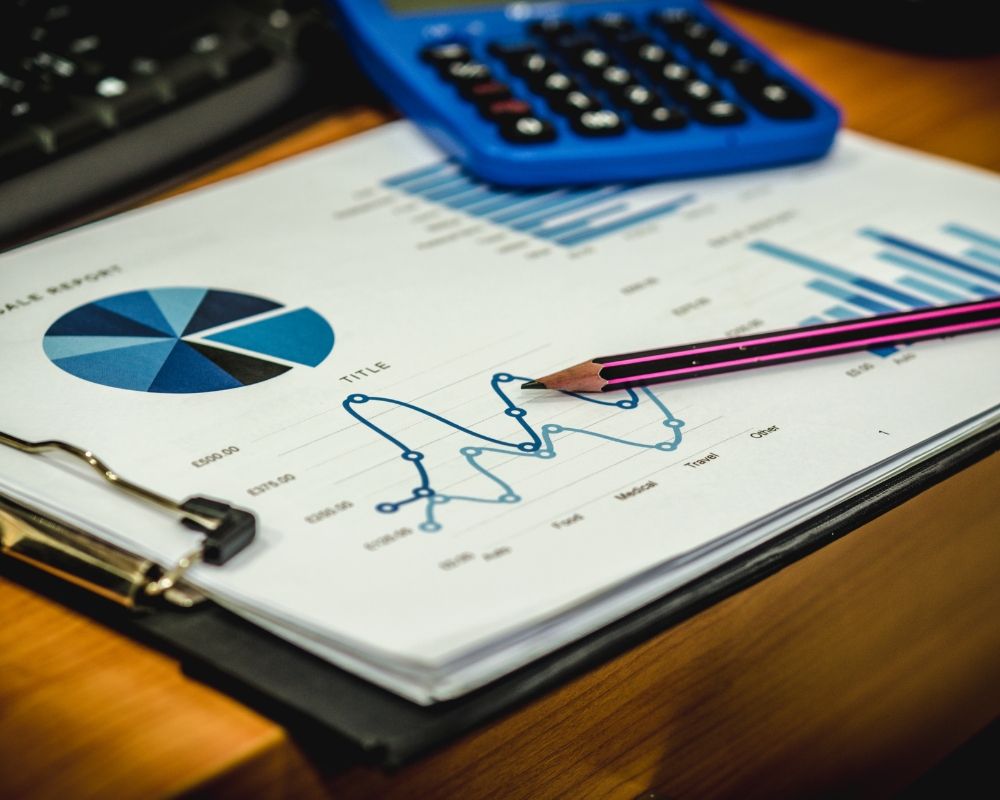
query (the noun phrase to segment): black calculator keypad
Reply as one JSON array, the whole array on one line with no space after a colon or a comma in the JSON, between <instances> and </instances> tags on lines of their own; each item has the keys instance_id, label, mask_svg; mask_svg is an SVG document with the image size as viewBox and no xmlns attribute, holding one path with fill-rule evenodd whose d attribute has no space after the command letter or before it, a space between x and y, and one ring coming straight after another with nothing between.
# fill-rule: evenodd
<instances>
[{"instance_id":1,"label":"black calculator keypad","mask_svg":"<svg viewBox=\"0 0 1000 800\"><path fill-rule=\"evenodd\" d=\"M762 115L775 119L805 119L815 112L809 100L789 84L768 74L761 64L745 55L739 46L687 9L667 8L649 17L647 26L626 15L612 11L585 19L577 25L562 19L548 19L526 25L524 41L490 43L486 50L512 74L525 82L531 93L544 99L551 110L567 119L576 135L594 137L621 135L632 125L646 131L670 131L684 128L691 120L709 127L746 124L745 102ZM558 138L555 126L538 115L530 103L500 79L461 42L447 42L421 50L421 59L437 68L442 78L456 86L461 96L475 106L483 117L497 123L504 138L515 143L547 142Z\"/></svg>"},{"instance_id":2,"label":"black calculator keypad","mask_svg":"<svg viewBox=\"0 0 1000 800\"><path fill-rule=\"evenodd\" d=\"M556 132L551 123L533 116L524 116L500 127L501 136L514 143L523 144L550 142L556 138Z\"/></svg>"},{"instance_id":3,"label":"black calculator keypad","mask_svg":"<svg viewBox=\"0 0 1000 800\"><path fill-rule=\"evenodd\" d=\"M430 47L421 50L421 57L426 62L443 69L454 62L464 62L472 59L471 52L463 45L456 43L447 43Z\"/></svg>"},{"instance_id":4,"label":"black calculator keypad","mask_svg":"<svg viewBox=\"0 0 1000 800\"><path fill-rule=\"evenodd\" d=\"M571 118L571 125L576 132L584 136L613 136L625 133L626 127L620 116L616 112L609 110L595 110L593 111L586 111L579 115Z\"/></svg>"}]
</instances>

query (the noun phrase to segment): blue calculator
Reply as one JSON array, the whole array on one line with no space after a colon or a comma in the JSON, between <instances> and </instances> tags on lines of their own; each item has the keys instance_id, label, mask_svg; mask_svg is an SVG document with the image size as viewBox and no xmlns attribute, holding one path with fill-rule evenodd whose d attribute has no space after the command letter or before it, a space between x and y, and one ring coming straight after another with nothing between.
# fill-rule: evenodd
<instances>
[{"instance_id":1,"label":"blue calculator","mask_svg":"<svg viewBox=\"0 0 1000 800\"><path fill-rule=\"evenodd\" d=\"M756 168L820 157L829 149L840 121L835 106L694 0L664 3L638 0L490 4L468 0L328 0L336 21L364 71L398 108L419 124L438 145L478 177L501 185L530 186L648 180Z\"/></svg>"}]
</instances>

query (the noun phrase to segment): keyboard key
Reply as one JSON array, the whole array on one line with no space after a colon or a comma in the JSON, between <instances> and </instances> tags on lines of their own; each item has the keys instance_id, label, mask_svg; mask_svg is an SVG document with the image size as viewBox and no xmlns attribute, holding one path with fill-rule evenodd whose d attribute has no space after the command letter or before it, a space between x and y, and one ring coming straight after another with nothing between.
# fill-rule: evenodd
<instances>
[{"instance_id":1,"label":"keyboard key","mask_svg":"<svg viewBox=\"0 0 1000 800\"><path fill-rule=\"evenodd\" d=\"M575 32L575 28L569 21L554 19L546 19L531 25L529 29L530 33L540 37L552 44L561 37Z\"/></svg>"},{"instance_id":2,"label":"keyboard key","mask_svg":"<svg viewBox=\"0 0 1000 800\"><path fill-rule=\"evenodd\" d=\"M425 62L443 69L453 62L466 62L472 60L471 52L463 45L456 43L446 43L425 48L420 55Z\"/></svg>"},{"instance_id":3,"label":"keyboard key","mask_svg":"<svg viewBox=\"0 0 1000 800\"><path fill-rule=\"evenodd\" d=\"M737 104L725 100L718 100L711 103L692 105L692 114L694 118L703 123L711 125L729 125L743 123L746 119L745 113Z\"/></svg>"},{"instance_id":4,"label":"keyboard key","mask_svg":"<svg viewBox=\"0 0 1000 800\"><path fill-rule=\"evenodd\" d=\"M48 153L53 153L100 137L108 133L108 128L93 114L88 111L80 110L73 110L46 122L37 128L44 150Z\"/></svg>"},{"instance_id":5,"label":"keyboard key","mask_svg":"<svg viewBox=\"0 0 1000 800\"><path fill-rule=\"evenodd\" d=\"M0 130L0 180L32 168L46 160L45 154L40 147L37 137L27 129L21 128L8 131Z\"/></svg>"},{"instance_id":6,"label":"keyboard key","mask_svg":"<svg viewBox=\"0 0 1000 800\"><path fill-rule=\"evenodd\" d=\"M632 118L635 125L642 129L652 131L664 131L681 129L687 125L687 116L680 109L659 105L649 108L641 108L633 111Z\"/></svg>"},{"instance_id":7,"label":"keyboard key","mask_svg":"<svg viewBox=\"0 0 1000 800\"><path fill-rule=\"evenodd\" d=\"M492 74L488 66L478 61L451 62L441 73L446 80L461 88L491 80Z\"/></svg>"},{"instance_id":8,"label":"keyboard key","mask_svg":"<svg viewBox=\"0 0 1000 800\"><path fill-rule=\"evenodd\" d=\"M707 45L704 52L704 57L718 74L722 74L728 66L741 57L741 52L738 46L721 38L716 38Z\"/></svg>"},{"instance_id":9,"label":"keyboard key","mask_svg":"<svg viewBox=\"0 0 1000 800\"><path fill-rule=\"evenodd\" d=\"M270 67L274 62L274 53L264 47L258 46L233 57L227 64L229 80L239 80Z\"/></svg>"},{"instance_id":10,"label":"keyboard key","mask_svg":"<svg viewBox=\"0 0 1000 800\"><path fill-rule=\"evenodd\" d=\"M466 99L479 105L483 105L510 98L512 93L508 85L496 80L492 80L461 88L460 93Z\"/></svg>"},{"instance_id":11,"label":"keyboard key","mask_svg":"<svg viewBox=\"0 0 1000 800\"><path fill-rule=\"evenodd\" d=\"M558 113L566 115L578 115L584 112L597 111L601 109L601 104L598 98L580 91L571 91L562 96L551 97L550 106Z\"/></svg>"},{"instance_id":12,"label":"keyboard key","mask_svg":"<svg viewBox=\"0 0 1000 800\"><path fill-rule=\"evenodd\" d=\"M512 143L523 144L551 142L556 139L556 132L554 127L548 122L533 116L524 116L508 124L502 125L499 131L504 138Z\"/></svg>"},{"instance_id":13,"label":"keyboard key","mask_svg":"<svg viewBox=\"0 0 1000 800\"><path fill-rule=\"evenodd\" d=\"M494 122L503 123L513 122L521 118L533 116L533 110L530 104L523 100L511 97L507 99L498 100L480 107L480 111L483 117Z\"/></svg>"},{"instance_id":14,"label":"keyboard key","mask_svg":"<svg viewBox=\"0 0 1000 800\"><path fill-rule=\"evenodd\" d=\"M609 110L596 110L594 111L586 111L571 119L571 125L576 132L584 136L611 136L620 135L625 132L626 127L620 116L616 112Z\"/></svg>"},{"instance_id":15,"label":"keyboard key","mask_svg":"<svg viewBox=\"0 0 1000 800\"><path fill-rule=\"evenodd\" d=\"M796 90L786 83L778 81L770 81L757 87L749 87L745 90L741 91L741 95L764 115L779 119L802 119L812 116L813 112L812 104Z\"/></svg>"},{"instance_id":16,"label":"keyboard key","mask_svg":"<svg viewBox=\"0 0 1000 800\"><path fill-rule=\"evenodd\" d=\"M112 125L120 125L135 121L165 106L161 93L153 83L146 81L137 81L129 82L115 76L106 76L95 82L93 96L99 101L98 110L106 115L106 121Z\"/></svg>"},{"instance_id":17,"label":"keyboard key","mask_svg":"<svg viewBox=\"0 0 1000 800\"><path fill-rule=\"evenodd\" d=\"M612 37L612 41L626 53L631 58L635 58L640 47L653 43L654 40L647 34L640 31L624 31Z\"/></svg>"}]
</instances>

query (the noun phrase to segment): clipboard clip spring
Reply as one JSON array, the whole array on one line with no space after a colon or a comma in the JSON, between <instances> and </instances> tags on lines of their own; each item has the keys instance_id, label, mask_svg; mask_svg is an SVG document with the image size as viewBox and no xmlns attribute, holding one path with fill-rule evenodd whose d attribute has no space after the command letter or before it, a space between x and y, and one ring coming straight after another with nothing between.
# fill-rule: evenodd
<instances>
[{"instance_id":1,"label":"clipboard clip spring","mask_svg":"<svg viewBox=\"0 0 1000 800\"><path fill-rule=\"evenodd\" d=\"M124 479L91 452L58 440L29 442L0 431L0 443L27 454L42 454L55 451L65 453L91 467L107 482L120 491L175 515L183 525L205 535L201 545L180 559L172 568L164 569L149 560L123 550L79 529L47 518L35 512L0 498L0 530L3 552L55 573L130 607L138 605L139 595L162 597L177 605L190 606L204 598L195 590L182 584L184 572L199 561L221 566L250 544L256 536L257 520L253 513L214 499L194 497L178 502Z\"/></svg>"}]
</instances>

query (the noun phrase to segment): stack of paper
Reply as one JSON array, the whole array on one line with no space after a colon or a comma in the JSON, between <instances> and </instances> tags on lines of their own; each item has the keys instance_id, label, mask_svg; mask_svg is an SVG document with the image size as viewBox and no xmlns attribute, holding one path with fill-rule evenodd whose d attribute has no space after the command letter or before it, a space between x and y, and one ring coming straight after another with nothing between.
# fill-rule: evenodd
<instances>
[{"instance_id":1,"label":"stack of paper","mask_svg":"<svg viewBox=\"0 0 1000 800\"><path fill-rule=\"evenodd\" d=\"M845 133L827 160L767 172L663 184L520 193L483 186L448 163L408 123L400 122L250 175L74 231L0 257L0 352L4 373L0 428L24 439L61 438L92 449L125 477L173 496L210 495L255 510L263 525L258 541L224 567L198 566L188 578L222 604L328 660L422 704L455 697L598 628L995 421L1000 409L1000 332L585 398L519 389L521 383L594 356L1000 294L1000 179ZM113 491L70 463L0 451L0 492L169 565L197 544L197 534Z\"/></svg>"}]
</instances>

